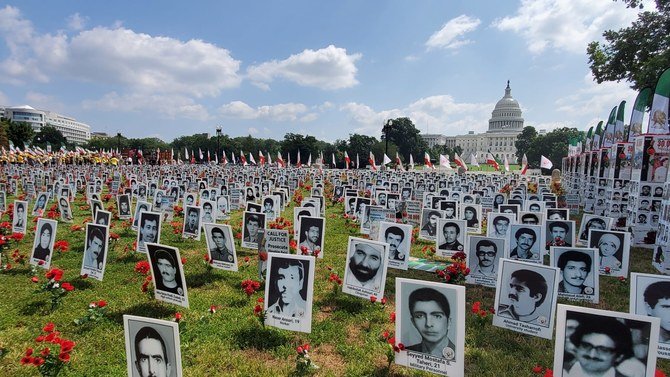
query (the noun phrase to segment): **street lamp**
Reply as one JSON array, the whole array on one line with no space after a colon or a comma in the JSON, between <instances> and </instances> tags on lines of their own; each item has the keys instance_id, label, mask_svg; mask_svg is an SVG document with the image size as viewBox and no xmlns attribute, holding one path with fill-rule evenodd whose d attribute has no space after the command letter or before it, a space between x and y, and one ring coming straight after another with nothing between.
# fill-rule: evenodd
<instances>
[{"instance_id":1,"label":"street lamp","mask_svg":"<svg viewBox=\"0 0 670 377\"><path fill-rule=\"evenodd\" d=\"M385 134L385 153L388 157L388 133L392 127L393 123L393 121L392 119L388 119L383 127L383 131Z\"/></svg>"},{"instance_id":2,"label":"street lamp","mask_svg":"<svg viewBox=\"0 0 670 377\"><path fill-rule=\"evenodd\" d=\"M222 133L222 128L221 126L217 126L216 128L217 144L216 157L216 161L218 161L218 157L220 153L220 149L219 151L220 145L220 137Z\"/></svg>"}]
</instances>

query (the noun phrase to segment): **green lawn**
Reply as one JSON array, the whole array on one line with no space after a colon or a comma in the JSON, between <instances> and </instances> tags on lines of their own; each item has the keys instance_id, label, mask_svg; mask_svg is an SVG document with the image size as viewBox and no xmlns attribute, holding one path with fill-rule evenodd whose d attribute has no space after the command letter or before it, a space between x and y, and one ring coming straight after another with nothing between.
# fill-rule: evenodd
<instances>
[{"instance_id":1,"label":"green lawn","mask_svg":"<svg viewBox=\"0 0 670 377\"><path fill-rule=\"evenodd\" d=\"M54 257L53 265L65 270L64 280L72 283L77 289L65 297L61 306L51 312L46 294L34 292L37 287L31 280L31 268L26 265L14 265L12 269L0 273L0 347L3 351L0 360L0 376L38 375L35 367L23 366L19 362L26 348L39 346L34 340L46 322L54 322L63 337L76 341L70 366L61 374L67 376L122 376L126 374L126 363L122 315L127 314L172 320L176 311L183 314L180 330L184 376L247 375L275 376L289 374L295 367L295 346L305 343L312 345L311 356L320 369L318 374L324 376L350 375L357 376L386 375L386 345L379 339L383 330L395 330L388 317L394 309L395 277L402 277L438 281L437 275L412 270L405 272L389 269L386 287L389 303L383 308L364 300L333 291L328 265L343 275L348 236L357 234L342 216L342 204L337 204L326 209L327 227L323 260L318 260L315 279L312 333L306 334L261 327L252 310L263 291L248 298L239 285L243 279L257 279L256 252L238 247L239 273L208 270L204 261L205 241L182 240L180 235L174 235L170 224L163 224L161 243L177 246L187 261L185 269L191 308L187 309L159 302L139 289L145 278L133 270L136 263L146 256L124 250L133 246L135 233L124 227L122 221L115 219L111 231L121 236L109 252L104 282L79 277L84 241L84 231L72 231L70 224L60 223L56 240L68 240L71 250ZM490 320L483 322L468 311L466 327L466 376L534 376L531 368L537 364L552 367L554 341L527 336L491 326ZM626 312L628 308L629 285L614 278L601 278L601 304L589 306ZM110 316L101 322L77 326L73 321L86 313L89 302L107 300ZM467 285L466 310L474 301L481 301L486 308L494 305L494 289ZM651 250L633 249L631 257L631 271L654 272L651 266ZM74 204L75 224L83 224L90 212L79 197ZM35 235L31 230L17 246L22 254L27 255ZM393 365L389 374L401 376L426 374ZM423 256L422 249L428 243L418 242L412 246L412 256ZM229 222L234 229L240 229L241 213L236 211ZM12 244L3 255L3 265L16 247ZM663 360L658 363L661 370L670 371L670 362ZM291 220L293 210L291 205L283 214ZM208 312L211 305L221 306L215 314ZM252 262L247 267L243 261L246 255ZM43 271L38 271L43 282Z\"/></svg>"}]
</instances>

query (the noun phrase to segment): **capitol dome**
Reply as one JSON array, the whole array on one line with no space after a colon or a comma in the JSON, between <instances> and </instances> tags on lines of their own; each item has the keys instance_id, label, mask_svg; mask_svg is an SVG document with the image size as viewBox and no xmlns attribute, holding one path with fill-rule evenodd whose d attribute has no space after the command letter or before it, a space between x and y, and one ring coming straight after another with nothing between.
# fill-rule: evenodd
<instances>
[{"instance_id":1,"label":"capitol dome","mask_svg":"<svg viewBox=\"0 0 670 377\"><path fill-rule=\"evenodd\" d=\"M522 116L522 112L519 103L511 95L511 89L508 81L503 98L498 101L492 113L492 117L489 121L489 127L488 132L522 131L524 120Z\"/></svg>"}]
</instances>

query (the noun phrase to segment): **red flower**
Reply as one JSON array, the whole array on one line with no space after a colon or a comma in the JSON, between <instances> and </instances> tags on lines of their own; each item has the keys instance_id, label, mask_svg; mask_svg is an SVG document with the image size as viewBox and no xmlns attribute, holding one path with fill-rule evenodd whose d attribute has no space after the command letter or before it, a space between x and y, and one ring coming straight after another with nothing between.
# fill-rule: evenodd
<instances>
[{"instance_id":1,"label":"red flower","mask_svg":"<svg viewBox=\"0 0 670 377\"><path fill-rule=\"evenodd\" d=\"M74 347L76 344L76 343L70 340L62 340L61 343L61 353L67 353L71 352Z\"/></svg>"},{"instance_id":2,"label":"red flower","mask_svg":"<svg viewBox=\"0 0 670 377\"><path fill-rule=\"evenodd\" d=\"M106 306L107 306L107 302L103 300L101 300L97 302L97 306L100 308L102 308Z\"/></svg>"},{"instance_id":3,"label":"red flower","mask_svg":"<svg viewBox=\"0 0 670 377\"><path fill-rule=\"evenodd\" d=\"M667 375L663 372L660 370L656 369L655 372L655 373L654 377L667 377Z\"/></svg>"},{"instance_id":4,"label":"red flower","mask_svg":"<svg viewBox=\"0 0 670 377\"><path fill-rule=\"evenodd\" d=\"M27 348L25 353L25 357L26 355L27 357L32 355L34 351L32 348Z\"/></svg>"},{"instance_id":5,"label":"red flower","mask_svg":"<svg viewBox=\"0 0 670 377\"><path fill-rule=\"evenodd\" d=\"M55 330L55 326L53 322L49 322L43 327L43 331L47 333L51 333Z\"/></svg>"},{"instance_id":6,"label":"red flower","mask_svg":"<svg viewBox=\"0 0 670 377\"><path fill-rule=\"evenodd\" d=\"M387 299L384 297L382 297L381 301L380 301L382 305L385 305L387 303Z\"/></svg>"},{"instance_id":7,"label":"red flower","mask_svg":"<svg viewBox=\"0 0 670 377\"><path fill-rule=\"evenodd\" d=\"M254 308L254 315L259 315L262 311L263 309L261 305L257 304Z\"/></svg>"},{"instance_id":8,"label":"red flower","mask_svg":"<svg viewBox=\"0 0 670 377\"><path fill-rule=\"evenodd\" d=\"M120 235L116 233L112 232L110 232L109 237L110 239L114 240L118 240L120 237Z\"/></svg>"},{"instance_id":9,"label":"red flower","mask_svg":"<svg viewBox=\"0 0 670 377\"><path fill-rule=\"evenodd\" d=\"M43 349L40 353L41 356L43 357L47 357L50 353L50 349L47 347Z\"/></svg>"},{"instance_id":10,"label":"red flower","mask_svg":"<svg viewBox=\"0 0 670 377\"><path fill-rule=\"evenodd\" d=\"M52 268L52 269L48 271L45 275L46 278L50 280L52 279L57 282L59 282L62 278L63 272L64 271L57 268Z\"/></svg>"},{"instance_id":11,"label":"red flower","mask_svg":"<svg viewBox=\"0 0 670 377\"><path fill-rule=\"evenodd\" d=\"M66 363L70 361L70 355L69 353L61 352L58 357L62 362Z\"/></svg>"},{"instance_id":12,"label":"red flower","mask_svg":"<svg viewBox=\"0 0 670 377\"><path fill-rule=\"evenodd\" d=\"M544 374L543 377L553 377L553 370L549 369L546 369Z\"/></svg>"},{"instance_id":13,"label":"red flower","mask_svg":"<svg viewBox=\"0 0 670 377\"><path fill-rule=\"evenodd\" d=\"M35 276L34 275L31 279L32 282L34 283L38 283L39 281L39 279Z\"/></svg>"},{"instance_id":14,"label":"red flower","mask_svg":"<svg viewBox=\"0 0 670 377\"><path fill-rule=\"evenodd\" d=\"M481 302L477 301L475 302L474 302L471 308L472 313L476 313L475 314L479 312L481 308Z\"/></svg>"},{"instance_id":15,"label":"red flower","mask_svg":"<svg viewBox=\"0 0 670 377\"><path fill-rule=\"evenodd\" d=\"M373 295L370 296L370 300L373 304L374 303L377 301L377 297Z\"/></svg>"},{"instance_id":16,"label":"red flower","mask_svg":"<svg viewBox=\"0 0 670 377\"><path fill-rule=\"evenodd\" d=\"M150 270L150 266L148 261L140 261L138 262L137 262L134 269L137 272L144 275L148 274Z\"/></svg>"},{"instance_id":17,"label":"red flower","mask_svg":"<svg viewBox=\"0 0 670 377\"><path fill-rule=\"evenodd\" d=\"M74 290L76 288L70 284L71 283L65 282L61 284L61 286L64 290L69 292Z\"/></svg>"},{"instance_id":18,"label":"red flower","mask_svg":"<svg viewBox=\"0 0 670 377\"><path fill-rule=\"evenodd\" d=\"M45 261L43 260L39 260L38 263L39 266L43 266L45 263Z\"/></svg>"},{"instance_id":19,"label":"red flower","mask_svg":"<svg viewBox=\"0 0 670 377\"><path fill-rule=\"evenodd\" d=\"M176 322L180 322L182 319L182 314L178 312L176 312L174 316L174 321Z\"/></svg>"},{"instance_id":20,"label":"red flower","mask_svg":"<svg viewBox=\"0 0 670 377\"><path fill-rule=\"evenodd\" d=\"M537 374L542 373L544 369L543 367L539 365L535 365L532 369L532 372Z\"/></svg>"},{"instance_id":21,"label":"red flower","mask_svg":"<svg viewBox=\"0 0 670 377\"><path fill-rule=\"evenodd\" d=\"M393 323L395 323L396 317L396 313L394 312L393 311L390 315L390 321Z\"/></svg>"},{"instance_id":22,"label":"red flower","mask_svg":"<svg viewBox=\"0 0 670 377\"><path fill-rule=\"evenodd\" d=\"M259 252L259 260L262 261L267 261L268 255L268 253L266 252Z\"/></svg>"},{"instance_id":23,"label":"red flower","mask_svg":"<svg viewBox=\"0 0 670 377\"><path fill-rule=\"evenodd\" d=\"M69 243L65 240L58 240L60 241L56 241L54 245L54 249L61 252L67 252L69 249Z\"/></svg>"},{"instance_id":24,"label":"red flower","mask_svg":"<svg viewBox=\"0 0 670 377\"><path fill-rule=\"evenodd\" d=\"M181 257L181 261L182 265L185 265L187 261L188 260L184 257Z\"/></svg>"},{"instance_id":25,"label":"red flower","mask_svg":"<svg viewBox=\"0 0 670 377\"><path fill-rule=\"evenodd\" d=\"M209 310L212 314L216 313L216 310L217 312L219 306L215 305L211 305Z\"/></svg>"},{"instance_id":26,"label":"red flower","mask_svg":"<svg viewBox=\"0 0 670 377\"><path fill-rule=\"evenodd\" d=\"M44 364L45 360L44 359L40 357L37 357L32 360L32 364L39 367L40 366L43 364Z\"/></svg>"},{"instance_id":27,"label":"red flower","mask_svg":"<svg viewBox=\"0 0 670 377\"><path fill-rule=\"evenodd\" d=\"M604 272L607 274L609 274L611 272L611 268L608 266L604 268Z\"/></svg>"},{"instance_id":28,"label":"red flower","mask_svg":"<svg viewBox=\"0 0 670 377\"><path fill-rule=\"evenodd\" d=\"M208 254L206 252L203 257L205 262L209 262L210 260L210 258Z\"/></svg>"}]
</instances>

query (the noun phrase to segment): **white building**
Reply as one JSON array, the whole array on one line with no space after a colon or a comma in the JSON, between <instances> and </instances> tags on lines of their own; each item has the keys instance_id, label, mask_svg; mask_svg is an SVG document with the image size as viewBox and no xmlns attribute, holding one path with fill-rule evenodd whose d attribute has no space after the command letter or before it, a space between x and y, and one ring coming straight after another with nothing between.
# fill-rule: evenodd
<instances>
[{"instance_id":1,"label":"white building","mask_svg":"<svg viewBox=\"0 0 670 377\"><path fill-rule=\"evenodd\" d=\"M90 126L84 123L76 121L74 118L55 113L50 111L42 110L38 110L26 105L23 106L2 108L1 112L3 117L15 122L25 122L31 125L35 132L39 132L43 126L51 126L59 130L68 141L77 144L86 144L90 139Z\"/></svg>"},{"instance_id":2,"label":"white building","mask_svg":"<svg viewBox=\"0 0 670 377\"><path fill-rule=\"evenodd\" d=\"M426 135L421 135L430 148L434 145L445 145L450 148L460 146L463 151L461 156L466 162L470 162L470 155L473 154L477 156L479 162L486 162L486 153L490 151L494 156L502 161L505 156L511 164L517 163L515 143L517 136L521 133L524 126L524 121L519 103L511 95L511 90L508 81L503 98L498 101L489 120L489 127L485 133L477 134L471 131L464 135L448 136L432 134Z\"/></svg>"}]
</instances>

